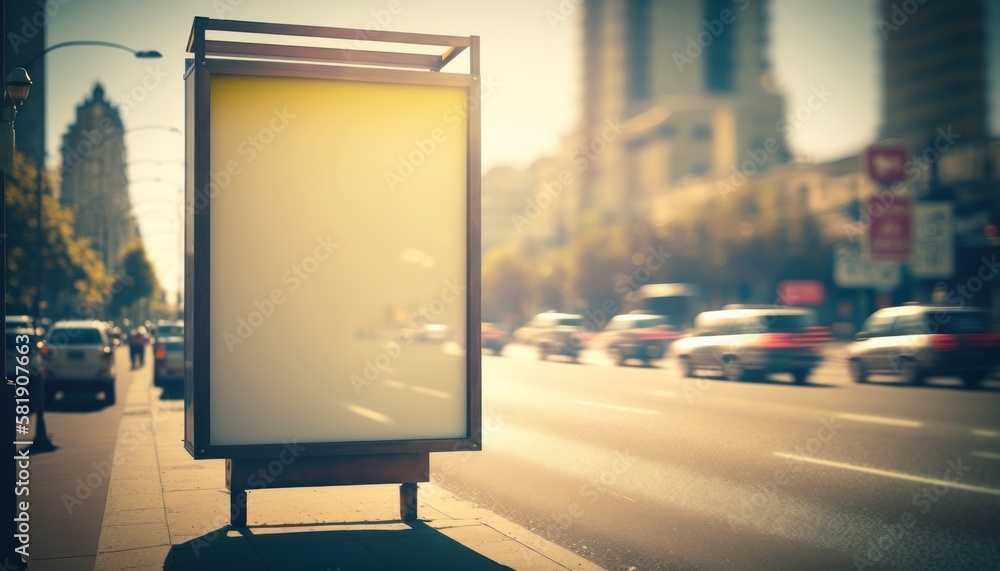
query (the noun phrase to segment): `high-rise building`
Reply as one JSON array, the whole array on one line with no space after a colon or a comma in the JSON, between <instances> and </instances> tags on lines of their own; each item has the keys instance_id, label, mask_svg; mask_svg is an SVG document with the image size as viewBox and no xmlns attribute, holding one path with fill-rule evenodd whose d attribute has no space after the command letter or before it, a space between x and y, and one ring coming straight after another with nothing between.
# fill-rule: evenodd
<instances>
[{"instance_id":1,"label":"high-rise building","mask_svg":"<svg viewBox=\"0 0 1000 571\"><path fill-rule=\"evenodd\" d=\"M76 110L76 120L64 135L62 145L62 184L59 203L75 212L77 237L87 237L109 271L114 271L119 263L123 247L139 234L129 198L126 171L126 149L123 136L124 128L117 108L106 99L103 87L96 83L91 94Z\"/></svg>"},{"instance_id":2,"label":"high-rise building","mask_svg":"<svg viewBox=\"0 0 1000 571\"><path fill-rule=\"evenodd\" d=\"M914 153L933 143L940 129L950 129L965 141L985 142L988 131L986 65L986 38L984 4L982 0L926 0L907 2L896 0L882 0L877 25L883 44L883 122L880 139L900 138Z\"/></svg>"},{"instance_id":3,"label":"high-rise building","mask_svg":"<svg viewBox=\"0 0 1000 571\"><path fill-rule=\"evenodd\" d=\"M588 167L580 189L582 207L602 214L605 222L632 218L644 209L651 194L667 190L683 177L721 174L742 163L752 153L761 158L754 167L758 171L789 160L783 128L783 98L774 91L767 55L767 1L735 2L728 0L585 0L583 24L583 114L581 130Z\"/></svg>"}]
</instances>

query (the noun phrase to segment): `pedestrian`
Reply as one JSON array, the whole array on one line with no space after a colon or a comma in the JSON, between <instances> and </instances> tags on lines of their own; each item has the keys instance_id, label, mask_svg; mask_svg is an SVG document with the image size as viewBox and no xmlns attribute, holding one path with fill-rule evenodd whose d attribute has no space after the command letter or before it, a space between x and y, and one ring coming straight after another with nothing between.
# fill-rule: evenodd
<instances>
[{"instance_id":1,"label":"pedestrian","mask_svg":"<svg viewBox=\"0 0 1000 571\"><path fill-rule=\"evenodd\" d=\"M129 341L130 345L130 359L133 369L142 367L144 363L144 359L146 338L142 331L138 328L131 330Z\"/></svg>"}]
</instances>

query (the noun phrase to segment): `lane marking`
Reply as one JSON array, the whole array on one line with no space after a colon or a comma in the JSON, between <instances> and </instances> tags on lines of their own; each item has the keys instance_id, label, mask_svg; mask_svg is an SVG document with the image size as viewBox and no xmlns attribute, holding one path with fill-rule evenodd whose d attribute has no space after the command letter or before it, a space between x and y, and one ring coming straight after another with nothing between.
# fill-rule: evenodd
<instances>
[{"instance_id":1,"label":"lane marking","mask_svg":"<svg viewBox=\"0 0 1000 571\"><path fill-rule=\"evenodd\" d=\"M1000 490L963 484L897 472L890 471L819 459L781 452L772 453L779 457L798 461L811 463L892 478L948 487L961 490L1000 496Z\"/></svg>"},{"instance_id":2,"label":"lane marking","mask_svg":"<svg viewBox=\"0 0 1000 571\"><path fill-rule=\"evenodd\" d=\"M991 437L993 438L1000 437L1000 432L992 430L974 429L971 431L973 435L983 437Z\"/></svg>"},{"instance_id":3,"label":"lane marking","mask_svg":"<svg viewBox=\"0 0 1000 571\"><path fill-rule=\"evenodd\" d=\"M646 394L653 396L658 396L662 397L675 398L679 397L678 393L670 391L652 389L646 391Z\"/></svg>"},{"instance_id":4,"label":"lane marking","mask_svg":"<svg viewBox=\"0 0 1000 571\"><path fill-rule=\"evenodd\" d=\"M837 417L856 421L890 425L914 428L918 428L924 425L922 422L896 418L845 413L836 413Z\"/></svg>"},{"instance_id":5,"label":"lane marking","mask_svg":"<svg viewBox=\"0 0 1000 571\"><path fill-rule=\"evenodd\" d=\"M655 415L662 415L662 412L653 410L629 407L582 400L571 400L572 403L609 409L614 410L644 414Z\"/></svg>"},{"instance_id":6,"label":"lane marking","mask_svg":"<svg viewBox=\"0 0 1000 571\"><path fill-rule=\"evenodd\" d=\"M612 490L609 490L609 493L620 498L622 498L631 502L636 503L636 500L622 494L620 494Z\"/></svg>"},{"instance_id":7,"label":"lane marking","mask_svg":"<svg viewBox=\"0 0 1000 571\"><path fill-rule=\"evenodd\" d=\"M1000 453L991 452L985 451L974 451L971 455L978 457L993 460L1000 460Z\"/></svg>"}]
</instances>

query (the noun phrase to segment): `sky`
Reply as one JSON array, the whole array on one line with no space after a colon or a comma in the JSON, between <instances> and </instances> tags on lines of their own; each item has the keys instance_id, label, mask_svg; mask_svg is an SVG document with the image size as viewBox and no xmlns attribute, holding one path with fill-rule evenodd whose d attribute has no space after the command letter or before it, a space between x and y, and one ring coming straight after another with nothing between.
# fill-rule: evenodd
<instances>
[{"instance_id":1,"label":"sky","mask_svg":"<svg viewBox=\"0 0 1000 571\"><path fill-rule=\"evenodd\" d=\"M481 63L483 78L497 86L483 101L483 171L498 165L524 166L558 148L561 138L574 129L580 112L581 46L579 0L510 0L503 2L448 0L368 0L340 2L313 0L177 0L168 2L149 0L54 0L60 10L49 18L47 45L74 40L112 41L139 50L155 49L165 56L157 60L136 59L123 51L97 47L76 47L52 51L47 57L47 144L50 157L58 157L60 138L74 118L75 109L100 80L109 98L118 103L126 129L154 125L182 129L184 113L183 78L186 42L194 16L358 28L372 27L403 31L481 37ZM789 135L792 152L802 160L823 161L850 155L874 140L879 126L880 39L876 27L876 0L771 0L770 55L777 84L785 95L786 111L804 104L813 88L822 87L833 93L829 101ZM168 295L176 291L181 273L181 219L184 137L168 129L146 128L127 133L130 192L148 254ZM1000 77L1000 59L996 40L990 46L990 77ZM999 9L989 11L989 29L998 30ZM993 89L989 101L997 108L997 89ZM460 58L452 64L460 70L468 61Z\"/></svg>"}]
</instances>

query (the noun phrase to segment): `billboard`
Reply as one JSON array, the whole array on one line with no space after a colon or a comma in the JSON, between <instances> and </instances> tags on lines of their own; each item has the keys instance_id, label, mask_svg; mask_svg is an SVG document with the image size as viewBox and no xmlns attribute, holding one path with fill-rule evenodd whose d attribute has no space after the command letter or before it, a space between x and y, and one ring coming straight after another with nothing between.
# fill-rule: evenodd
<instances>
[{"instance_id":1,"label":"billboard","mask_svg":"<svg viewBox=\"0 0 1000 571\"><path fill-rule=\"evenodd\" d=\"M195 458L261 458L279 453L289 441L304 446L306 456L401 454L480 449L478 38L382 32L379 41L449 47L440 56L207 40L205 32L216 31L348 39L354 30L198 19L188 48L196 54L186 75L188 152L186 268L188 294L186 317L185 446ZM441 68L464 48L470 48L470 73L442 73Z\"/></svg>"}]
</instances>

